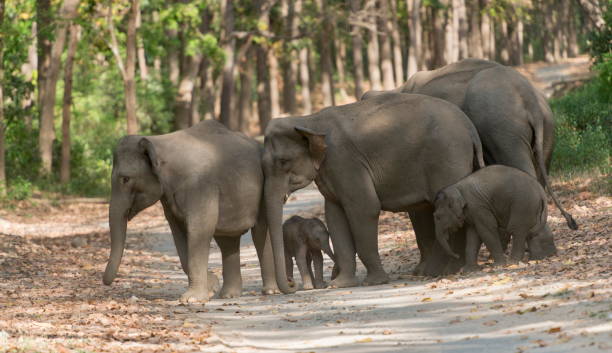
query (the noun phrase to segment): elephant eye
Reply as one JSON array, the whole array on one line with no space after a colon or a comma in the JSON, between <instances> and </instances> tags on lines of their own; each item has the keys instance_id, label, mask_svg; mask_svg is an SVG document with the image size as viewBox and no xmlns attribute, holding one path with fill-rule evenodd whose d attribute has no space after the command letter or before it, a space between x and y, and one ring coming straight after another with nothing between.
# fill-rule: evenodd
<instances>
[{"instance_id":1,"label":"elephant eye","mask_svg":"<svg viewBox=\"0 0 612 353\"><path fill-rule=\"evenodd\" d=\"M130 178L126 176L124 176L120 178L120 182L123 184L125 184L129 182Z\"/></svg>"},{"instance_id":2,"label":"elephant eye","mask_svg":"<svg viewBox=\"0 0 612 353\"><path fill-rule=\"evenodd\" d=\"M282 168L283 167L284 167L288 165L290 161L289 159L280 158L279 161L279 162Z\"/></svg>"}]
</instances>

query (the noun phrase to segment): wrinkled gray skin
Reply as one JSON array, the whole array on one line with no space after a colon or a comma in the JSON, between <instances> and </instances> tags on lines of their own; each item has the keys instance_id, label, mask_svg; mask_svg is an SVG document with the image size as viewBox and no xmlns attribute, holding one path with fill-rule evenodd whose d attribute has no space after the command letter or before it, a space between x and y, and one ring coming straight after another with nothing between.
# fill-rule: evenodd
<instances>
[{"instance_id":1,"label":"wrinkled gray skin","mask_svg":"<svg viewBox=\"0 0 612 353\"><path fill-rule=\"evenodd\" d=\"M208 300L208 262L210 242L214 238L222 252L223 276L223 286L219 294L221 298L240 297L242 285L239 258L240 236L251 228L261 267L264 294L277 292L270 241L267 237L267 226L264 212L259 212L262 200L263 173L261 167L261 147L256 141L229 130L216 121L205 121L187 129L163 135L146 137L133 135L122 138L117 144L113 159L112 188L109 215L111 234L111 253L103 279L104 284L110 285L116 276L125 246L127 222L144 209L161 200L165 216L170 226L182 267L189 280L189 289L179 298L183 302L204 302Z\"/></svg>"},{"instance_id":2,"label":"wrinkled gray skin","mask_svg":"<svg viewBox=\"0 0 612 353\"><path fill-rule=\"evenodd\" d=\"M477 269L477 257L482 241L487 246L496 264L501 265L506 263L504 244L507 234L512 234L512 243L511 260L515 262L523 259L526 243L529 243L530 259L540 259L555 254L556 250L552 242L552 234L546 223L547 219L546 192L535 178L515 168L499 165L494 165L479 170L456 183L441 190L436 197L434 215L437 239L448 253L455 257L459 257L448 245L449 236L454 234L463 227L467 236L465 252L465 271Z\"/></svg>"},{"instance_id":3,"label":"wrinkled gray skin","mask_svg":"<svg viewBox=\"0 0 612 353\"><path fill-rule=\"evenodd\" d=\"M418 72L409 78L407 82L391 92L416 93L423 94L447 100L461 108L474 124L482 141L485 164L501 164L517 168L537 178L543 186L547 188L553 200L569 224L571 229L577 229L577 225L572 216L562 208L550 186L547 175L547 171L551 160L554 142L554 119L545 97L524 77L514 69L489 61L478 59L465 59L435 70ZM366 99L386 92L369 91L361 99Z\"/></svg>"},{"instance_id":4,"label":"wrinkled gray skin","mask_svg":"<svg viewBox=\"0 0 612 353\"><path fill-rule=\"evenodd\" d=\"M355 273L355 253L367 268L366 286L388 282L388 277L382 267L378 251L378 218L381 210L409 213L414 226L422 260L418 267L433 274L441 274L451 258L435 240L433 213L433 201L437 191L466 177L477 167L483 166L481 145L474 126L460 109L446 101L422 95L388 94L352 104L327 108L310 116L273 119L266 129L263 160L265 179L264 191L278 283L287 280L281 227L283 202L285 195L304 187L314 180L325 199L325 215L332 241L339 272L330 284L335 287L356 286L358 282Z\"/></svg>"},{"instance_id":5,"label":"wrinkled gray skin","mask_svg":"<svg viewBox=\"0 0 612 353\"><path fill-rule=\"evenodd\" d=\"M295 258L302 281L304 290L325 288L325 284L323 276L323 257L322 252L326 253L332 260L336 260L329 242L329 233L322 221L317 218L312 218L306 219L299 216L293 216L283 223L283 233L287 278L289 282L293 282L293 263L292 258ZM314 274L312 268L312 262L314 262Z\"/></svg>"}]
</instances>

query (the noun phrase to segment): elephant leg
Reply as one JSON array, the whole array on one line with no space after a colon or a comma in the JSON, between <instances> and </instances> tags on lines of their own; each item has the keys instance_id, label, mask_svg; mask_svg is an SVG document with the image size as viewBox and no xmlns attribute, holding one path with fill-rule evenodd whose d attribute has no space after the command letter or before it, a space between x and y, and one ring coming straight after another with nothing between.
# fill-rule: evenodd
<instances>
[{"instance_id":1,"label":"elephant leg","mask_svg":"<svg viewBox=\"0 0 612 353\"><path fill-rule=\"evenodd\" d=\"M524 256L526 248L526 242L528 230L522 230L512 233L512 248L510 256L510 260L513 262L517 262L522 260Z\"/></svg>"},{"instance_id":2,"label":"elephant leg","mask_svg":"<svg viewBox=\"0 0 612 353\"><path fill-rule=\"evenodd\" d=\"M215 240L221 251L222 258L223 284L219 296L221 298L235 298L240 296L242 291L242 282L240 270L240 237L225 237L217 236Z\"/></svg>"},{"instance_id":3,"label":"elephant leg","mask_svg":"<svg viewBox=\"0 0 612 353\"><path fill-rule=\"evenodd\" d=\"M354 243L347 218L341 206L335 203L325 200L325 216L336 258L336 262L334 267L336 275L330 284L333 287L349 287L358 285L358 281L355 275L356 269L355 248Z\"/></svg>"},{"instance_id":4,"label":"elephant leg","mask_svg":"<svg viewBox=\"0 0 612 353\"><path fill-rule=\"evenodd\" d=\"M263 284L262 293L267 295L280 293L276 281L273 255L271 243L265 220L265 212L261 212L260 218L251 231L253 240L258 256Z\"/></svg>"},{"instance_id":5,"label":"elephant leg","mask_svg":"<svg viewBox=\"0 0 612 353\"><path fill-rule=\"evenodd\" d=\"M409 211L409 215L414 229L421 256L420 262L412 273L417 275L436 276L442 275L450 259L442 247L435 239L435 226L433 214L433 206L432 208Z\"/></svg>"},{"instance_id":6,"label":"elephant leg","mask_svg":"<svg viewBox=\"0 0 612 353\"><path fill-rule=\"evenodd\" d=\"M470 272L479 269L477 262L478 255L482 242L478 234L475 229L471 226L467 226L466 233L466 242L465 255L466 261L464 269L465 272Z\"/></svg>"},{"instance_id":7,"label":"elephant leg","mask_svg":"<svg viewBox=\"0 0 612 353\"><path fill-rule=\"evenodd\" d=\"M506 258L501 243L498 228L497 220L491 211L485 208L480 208L477 210L472 211L472 214L477 214L478 216L474 223L475 223L476 232L491 254L494 260L496 265L506 265Z\"/></svg>"},{"instance_id":8,"label":"elephant leg","mask_svg":"<svg viewBox=\"0 0 612 353\"><path fill-rule=\"evenodd\" d=\"M309 249L307 252L306 259L307 268L308 270L313 283L313 287L315 285L316 279L313 272L312 266L313 262L313 258L312 253Z\"/></svg>"},{"instance_id":9,"label":"elephant leg","mask_svg":"<svg viewBox=\"0 0 612 353\"><path fill-rule=\"evenodd\" d=\"M167 220L170 227L176 249L180 260L181 266L185 274L188 274L188 261L187 240L184 228L175 218L171 213L166 211L164 207L165 216Z\"/></svg>"},{"instance_id":10,"label":"elephant leg","mask_svg":"<svg viewBox=\"0 0 612 353\"><path fill-rule=\"evenodd\" d=\"M367 276L363 283L365 285L376 285L390 282L389 278L383 268L378 251L378 219L380 212L380 205L372 185L371 190L365 187L361 196L358 200L349 200L345 208L351 231L354 237L354 242L357 253L360 259L367 269Z\"/></svg>"},{"instance_id":11,"label":"elephant leg","mask_svg":"<svg viewBox=\"0 0 612 353\"><path fill-rule=\"evenodd\" d=\"M460 258L451 257L447 263L443 272L445 275L449 274L453 274L458 272L464 267L466 259L465 260L466 246L466 232L465 227L458 230L451 239L451 246L454 252L460 255Z\"/></svg>"},{"instance_id":12,"label":"elephant leg","mask_svg":"<svg viewBox=\"0 0 612 353\"><path fill-rule=\"evenodd\" d=\"M285 265L286 269L287 279L290 282L294 282L293 275L293 268L294 270L293 263L293 258L286 248L285 249Z\"/></svg>"},{"instance_id":13,"label":"elephant leg","mask_svg":"<svg viewBox=\"0 0 612 353\"><path fill-rule=\"evenodd\" d=\"M314 287L318 289L325 288L325 284L323 276L323 256L321 252L322 251L313 251L312 253L312 257L314 264Z\"/></svg>"},{"instance_id":14,"label":"elephant leg","mask_svg":"<svg viewBox=\"0 0 612 353\"><path fill-rule=\"evenodd\" d=\"M187 221L187 227L188 269L189 287L187 291L181 296L180 301L184 303L199 302L207 302L209 297L208 288L208 263L210 246L217 223L218 219L218 195L209 193L205 195L198 195L197 202L192 200L192 203L186 205L185 209L190 210L186 217Z\"/></svg>"},{"instance_id":15,"label":"elephant leg","mask_svg":"<svg viewBox=\"0 0 612 353\"><path fill-rule=\"evenodd\" d=\"M298 250L296 256L296 260L297 266L301 276L304 290L308 290L313 289L313 285L312 280L310 273L311 272L308 268L307 257L307 250L305 246L301 246Z\"/></svg>"}]
</instances>

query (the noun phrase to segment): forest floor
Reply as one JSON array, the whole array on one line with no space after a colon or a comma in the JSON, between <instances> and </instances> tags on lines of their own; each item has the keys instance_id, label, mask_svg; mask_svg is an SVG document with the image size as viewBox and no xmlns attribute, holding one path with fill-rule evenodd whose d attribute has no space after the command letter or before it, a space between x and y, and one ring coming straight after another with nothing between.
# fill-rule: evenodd
<instances>
[{"instance_id":1,"label":"forest floor","mask_svg":"<svg viewBox=\"0 0 612 353\"><path fill-rule=\"evenodd\" d=\"M0 210L0 352L294 352L385 352L398 351L431 352L603 352L612 350L612 201L609 178L601 175L554 182L554 186L566 207L580 223L579 231L568 230L559 212L549 204L549 223L555 235L559 253L553 258L497 268L485 264L482 271L439 278L414 277L409 274L419 257L411 224L404 214L382 213L379 228L380 250L385 268L391 276L392 283L378 286L300 291L293 295L260 296L261 280L254 248L245 235L241 255L244 289L242 298L227 300L213 299L205 305L182 306L176 301L187 285L160 206L156 205L137 216L129 225L128 244L118 276L112 286L103 286L101 278L109 251L107 204L85 200L31 201L13 204ZM321 216L320 197L314 187L293 194L286 207L286 216L296 213ZM220 278L221 262L218 249L212 249L210 267ZM332 264L327 258L325 274L328 279ZM487 262L486 251L482 251L481 262ZM360 265L359 274L363 279L364 269Z\"/></svg>"}]
</instances>

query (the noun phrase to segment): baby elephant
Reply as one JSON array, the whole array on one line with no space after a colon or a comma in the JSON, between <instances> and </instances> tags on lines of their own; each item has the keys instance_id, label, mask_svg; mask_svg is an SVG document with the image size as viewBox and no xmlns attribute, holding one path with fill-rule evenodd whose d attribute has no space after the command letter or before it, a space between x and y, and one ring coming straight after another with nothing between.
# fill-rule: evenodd
<instances>
[{"instance_id":1,"label":"baby elephant","mask_svg":"<svg viewBox=\"0 0 612 353\"><path fill-rule=\"evenodd\" d=\"M335 257L330 247L329 238L329 234L325 225L317 218L306 219L299 216L293 216L283 223L283 233L285 253L285 260L287 276L288 281L293 282L293 263L292 258L295 257L305 290L313 289L313 278L314 280L314 288L324 288L325 284L323 278L323 257L321 251L325 252L335 263ZM314 261L314 277L313 275L311 263Z\"/></svg>"},{"instance_id":2,"label":"baby elephant","mask_svg":"<svg viewBox=\"0 0 612 353\"><path fill-rule=\"evenodd\" d=\"M557 252L552 239L552 234L547 225L547 201L545 191L536 179L515 168L499 165L494 165L479 170L458 182L443 189L437 194L434 203L435 209L434 216L435 220L436 238L450 255L459 258L450 248L448 243L449 235L465 227L466 235L466 271L477 269L477 256L482 241L487 246L496 264L505 264L506 260L503 249L504 233L512 235L512 243L511 260L518 261L523 258L527 241L531 259L541 259Z\"/></svg>"}]
</instances>

